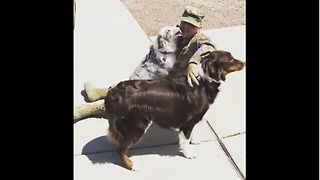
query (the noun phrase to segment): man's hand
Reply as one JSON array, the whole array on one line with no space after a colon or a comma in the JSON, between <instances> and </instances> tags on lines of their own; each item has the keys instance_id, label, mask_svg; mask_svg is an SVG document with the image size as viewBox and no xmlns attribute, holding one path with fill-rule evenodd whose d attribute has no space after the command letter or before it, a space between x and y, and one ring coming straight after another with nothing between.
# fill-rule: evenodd
<instances>
[{"instance_id":1,"label":"man's hand","mask_svg":"<svg viewBox=\"0 0 320 180\"><path fill-rule=\"evenodd\" d=\"M193 83L191 82L193 82L198 85L199 85L199 83L197 79L197 78L199 75L198 69L198 65L197 64L192 62L193 63L189 63L188 66L188 70L187 81L190 87L193 87Z\"/></svg>"}]
</instances>

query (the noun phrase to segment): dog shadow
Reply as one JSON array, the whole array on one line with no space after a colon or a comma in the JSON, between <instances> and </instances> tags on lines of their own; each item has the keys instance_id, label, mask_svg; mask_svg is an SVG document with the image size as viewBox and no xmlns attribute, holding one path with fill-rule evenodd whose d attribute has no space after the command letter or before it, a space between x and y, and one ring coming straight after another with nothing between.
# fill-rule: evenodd
<instances>
[{"instance_id":1,"label":"dog shadow","mask_svg":"<svg viewBox=\"0 0 320 180\"><path fill-rule=\"evenodd\" d=\"M162 156L179 156L184 157L180 150L178 132L162 129L157 125L153 123L148 130L141 141L137 144L130 148L128 153L128 157L137 156L156 154ZM101 136L92 140L85 145L82 150L81 154L85 155L93 164L104 164L109 163L117 165L122 167L123 165L118 156L116 149L116 145L108 140L106 136Z\"/></svg>"}]
</instances>

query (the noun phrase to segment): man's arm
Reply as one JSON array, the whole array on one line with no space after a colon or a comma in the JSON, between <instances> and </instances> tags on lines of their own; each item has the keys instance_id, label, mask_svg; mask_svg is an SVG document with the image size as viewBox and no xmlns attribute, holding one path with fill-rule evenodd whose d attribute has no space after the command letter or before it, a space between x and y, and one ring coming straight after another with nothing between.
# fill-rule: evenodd
<instances>
[{"instance_id":1,"label":"man's arm","mask_svg":"<svg viewBox=\"0 0 320 180\"><path fill-rule=\"evenodd\" d=\"M193 87L193 83L199 85L197 78L199 76L198 65L200 63L201 59L207 56L213 51L216 49L215 47L209 38L200 38L198 42L199 44L198 48L194 54L191 58L188 63L188 70L187 81L190 87Z\"/></svg>"}]
</instances>

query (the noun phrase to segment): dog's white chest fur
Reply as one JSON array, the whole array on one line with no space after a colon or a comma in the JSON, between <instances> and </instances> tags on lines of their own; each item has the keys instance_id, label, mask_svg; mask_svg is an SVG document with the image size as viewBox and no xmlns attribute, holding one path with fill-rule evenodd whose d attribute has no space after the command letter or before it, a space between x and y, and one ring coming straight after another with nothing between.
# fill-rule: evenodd
<instances>
[{"instance_id":1,"label":"dog's white chest fur","mask_svg":"<svg viewBox=\"0 0 320 180\"><path fill-rule=\"evenodd\" d=\"M166 70L170 70L176 62L176 55L174 53L164 54L158 51L155 51L156 55L156 56L159 60L161 64Z\"/></svg>"}]
</instances>

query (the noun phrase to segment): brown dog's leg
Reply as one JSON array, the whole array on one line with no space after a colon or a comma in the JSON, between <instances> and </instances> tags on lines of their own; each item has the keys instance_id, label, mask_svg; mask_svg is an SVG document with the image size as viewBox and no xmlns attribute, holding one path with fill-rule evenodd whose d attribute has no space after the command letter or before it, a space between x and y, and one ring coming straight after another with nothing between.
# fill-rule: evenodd
<instances>
[{"instance_id":1,"label":"brown dog's leg","mask_svg":"<svg viewBox=\"0 0 320 180\"><path fill-rule=\"evenodd\" d=\"M84 104L80 106L75 108L74 111L74 120L77 120L85 118L90 116L104 113L106 110L104 103L99 103L101 104Z\"/></svg>"},{"instance_id":2,"label":"brown dog's leg","mask_svg":"<svg viewBox=\"0 0 320 180\"><path fill-rule=\"evenodd\" d=\"M130 147L128 146L121 146L119 147L118 147L117 151L121 160L124 164L125 167L130 170L133 170L133 162L128 158L127 154Z\"/></svg>"},{"instance_id":3,"label":"brown dog's leg","mask_svg":"<svg viewBox=\"0 0 320 180\"><path fill-rule=\"evenodd\" d=\"M186 126L182 126L180 129L181 132L179 134L179 142L181 150L185 157L189 159L192 159L197 157L196 153L191 151L190 148L190 136L192 131L195 124L190 121L190 123L185 125Z\"/></svg>"},{"instance_id":4,"label":"brown dog's leg","mask_svg":"<svg viewBox=\"0 0 320 180\"><path fill-rule=\"evenodd\" d=\"M85 83L84 84L84 89L87 95L88 99L89 102L93 102L98 100L103 99L105 98L108 92L112 87L111 86L108 88L95 88L90 84L92 83L87 82Z\"/></svg>"},{"instance_id":5,"label":"brown dog's leg","mask_svg":"<svg viewBox=\"0 0 320 180\"><path fill-rule=\"evenodd\" d=\"M132 161L128 158L127 154L129 149L134 145L138 143L138 142L142 140L142 137L144 133L144 129L129 129L129 131L134 132L136 133L131 134L131 133L124 136L124 140L121 141L117 140L118 142L118 146L117 151L121 160L124 164L124 168L125 167L130 170L134 171L138 171L140 170L138 166L137 168L137 165L134 165ZM122 135L124 135L123 132Z\"/></svg>"}]
</instances>

